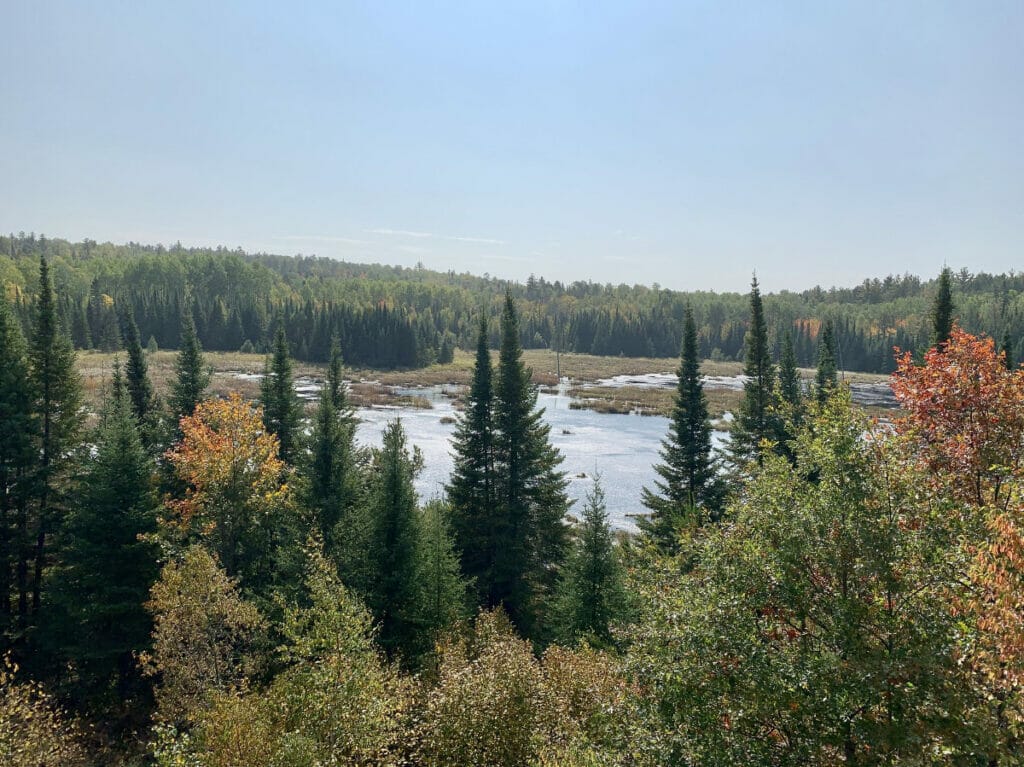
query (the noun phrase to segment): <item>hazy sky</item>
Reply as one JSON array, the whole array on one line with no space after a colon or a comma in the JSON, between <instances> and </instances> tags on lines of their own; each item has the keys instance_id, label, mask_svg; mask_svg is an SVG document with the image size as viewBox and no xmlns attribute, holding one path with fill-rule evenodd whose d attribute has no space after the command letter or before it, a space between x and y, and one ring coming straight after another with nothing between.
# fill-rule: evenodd
<instances>
[{"instance_id":1,"label":"hazy sky","mask_svg":"<svg viewBox=\"0 0 1024 767\"><path fill-rule=\"evenodd\" d=\"M217 245L452 269L524 279L532 272L549 278L652 283L679 289L745 289L754 268L768 290L861 282L863 278L907 271L929 275L948 265L992 272L1024 267L1024 2L976 2L552 2L266 3L0 0L0 228L82 239Z\"/></svg>"}]
</instances>

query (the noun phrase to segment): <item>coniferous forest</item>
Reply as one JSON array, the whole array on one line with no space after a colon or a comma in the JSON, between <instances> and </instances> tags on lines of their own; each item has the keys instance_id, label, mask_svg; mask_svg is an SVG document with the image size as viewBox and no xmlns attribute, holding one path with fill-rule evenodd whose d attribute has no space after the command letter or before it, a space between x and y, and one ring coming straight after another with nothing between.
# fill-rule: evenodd
<instances>
[{"instance_id":1,"label":"coniferous forest","mask_svg":"<svg viewBox=\"0 0 1024 767\"><path fill-rule=\"evenodd\" d=\"M688 295L650 289L529 281L525 286L457 275L300 259L10 237L0 241L0 504L0 763L7 765L667 765L1014 765L1024 761L1024 368L1020 368L1021 277L942 273L934 284L903 276L854 289L762 296L756 278L746 296ZM567 482L521 353L530 344L679 356L678 388L654 481L641 498L649 513L638 535L612 534L600 479L568 522ZM476 351L472 382L452 443L456 463L442 499L421 503L412 485L423 460L396 419L376 449L360 445L344 376L346 365L417 366L442 357L456 345ZM744 361L745 388L726 452L713 450L699 362L715 353ZM209 397L205 351L248 346L267 353L259 398ZM890 369L900 409L891 421L871 420L853 405L838 368ZM99 414L85 413L75 348L120 349ZM179 351L168 395L158 398L147 368L148 340ZM326 363L316 406L304 409L293 387L294 358ZM816 367L814 380L802 380L797 365Z\"/></svg>"},{"instance_id":2,"label":"coniferous forest","mask_svg":"<svg viewBox=\"0 0 1024 767\"><path fill-rule=\"evenodd\" d=\"M7 284L12 310L27 330L40 295L35 274L40 256L49 259L58 296L57 312L77 349L117 350L123 313L133 316L144 346L151 342L161 349L178 349L186 313L191 316L198 339L208 351L269 351L279 322L292 355L300 361L327 363L333 339L344 349L346 364L360 368L412 368L450 360L454 348L474 349L481 311L489 318L489 344L497 349L504 292L509 288L518 302L520 343L524 347L626 357L674 357L680 352L686 307L694 314L698 352L703 359L744 360L748 310L745 296L731 293L682 292L651 287L577 282L566 284L532 276L523 284L469 275L305 257L287 257L230 250L68 241L21 233L0 237L0 282ZM839 369L890 374L895 368L892 347L923 353L932 341L931 306L940 284L909 275L892 275L848 289L817 288L799 293L783 292L763 297L770 354L779 360L788 334L797 366L816 367L819 335L830 326ZM1024 359L1024 274L972 274L965 269L947 276L957 295L958 321L964 329L1010 342L1013 359Z\"/></svg>"}]
</instances>

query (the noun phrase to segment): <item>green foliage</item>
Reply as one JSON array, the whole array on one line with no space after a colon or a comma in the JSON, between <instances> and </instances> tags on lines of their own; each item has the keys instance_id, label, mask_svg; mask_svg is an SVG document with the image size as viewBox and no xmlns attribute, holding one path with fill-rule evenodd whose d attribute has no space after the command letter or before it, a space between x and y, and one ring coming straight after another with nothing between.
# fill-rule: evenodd
<instances>
[{"instance_id":1,"label":"green foliage","mask_svg":"<svg viewBox=\"0 0 1024 767\"><path fill-rule=\"evenodd\" d=\"M138 328L132 315L125 315L122 322L122 336L128 357L125 370L127 386L133 412L140 425L146 425L156 406L153 388L148 376L147 362L142 348Z\"/></svg>"},{"instance_id":2,"label":"green foliage","mask_svg":"<svg viewBox=\"0 0 1024 767\"><path fill-rule=\"evenodd\" d=\"M187 549L180 561L173 560L164 566L147 605L153 616L152 652L142 656L144 672L157 678L156 695L159 719L172 724L193 723L211 704L211 694L238 689L256 668L258 658L254 655L264 623L257 609L239 596L236 583L229 578L212 555L199 545Z\"/></svg>"},{"instance_id":3,"label":"green foliage","mask_svg":"<svg viewBox=\"0 0 1024 767\"><path fill-rule=\"evenodd\" d=\"M182 325L181 337L179 343L179 351L175 363L176 376L171 386L171 395L170 402L173 416L176 424L182 418L192 415L197 405L202 401L204 392L209 384L211 373L203 358L201 345L195 331L195 326L190 312L186 312Z\"/></svg>"},{"instance_id":4,"label":"green foliage","mask_svg":"<svg viewBox=\"0 0 1024 767\"><path fill-rule=\"evenodd\" d=\"M289 463L294 460L299 434L299 427L302 411L293 383L293 371L283 325L278 323L271 356L266 361L260 389L263 408L263 421L267 431L277 436L280 447L279 451L281 459Z\"/></svg>"},{"instance_id":5,"label":"green foliage","mask_svg":"<svg viewBox=\"0 0 1024 767\"><path fill-rule=\"evenodd\" d=\"M932 327L932 345L941 346L948 341L953 326L955 309L952 297L952 274L949 268L945 267L940 274L936 293L931 311Z\"/></svg>"},{"instance_id":6,"label":"green foliage","mask_svg":"<svg viewBox=\"0 0 1024 767\"><path fill-rule=\"evenodd\" d=\"M418 613L417 617L420 651L422 655L433 649L433 644L443 631L451 627L467 615L467 586L461 577L458 560L447 522L450 512L449 507L441 501L432 501L424 506L419 515L418 520L416 581L421 591L418 597Z\"/></svg>"},{"instance_id":7,"label":"green foliage","mask_svg":"<svg viewBox=\"0 0 1024 767\"><path fill-rule=\"evenodd\" d=\"M493 372L488 344L487 318L481 315L473 377L465 410L456 428L453 440L454 466L446 493L451 506L452 527L459 553L462 571L474 584L481 602L491 601L492 570L497 544L496 494L497 488L494 460Z\"/></svg>"},{"instance_id":8,"label":"green foliage","mask_svg":"<svg viewBox=\"0 0 1024 767\"><path fill-rule=\"evenodd\" d=\"M627 615L628 599L624 584L624 576L608 521L604 492L598 476L586 499L581 522L576 531L576 538L566 561L553 610L559 625L556 634L560 641L571 644L582 638L597 646L609 647L614 643L610 628Z\"/></svg>"},{"instance_id":9,"label":"green foliage","mask_svg":"<svg viewBox=\"0 0 1024 767\"><path fill-rule=\"evenodd\" d=\"M140 694L133 655L147 647L152 624L143 604L158 573L153 535L156 530L158 501L152 487L155 465L142 446L129 395L116 368L113 389L95 437L95 450L77 484L76 503L64 525L60 541L59 565L51 570L51 610L46 641L56 658L71 665L76 698L112 707Z\"/></svg>"},{"instance_id":10,"label":"green foliage","mask_svg":"<svg viewBox=\"0 0 1024 767\"><path fill-rule=\"evenodd\" d=\"M815 395L819 406L823 404L838 385L838 374L834 330L832 320L827 320L824 325L819 340L818 362L815 381Z\"/></svg>"},{"instance_id":11,"label":"green foliage","mask_svg":"<svg viewBox=\"0 0 1024 767\"><path fill-rule=\"evenodd\" d=\"M71 767L88 764L81 731L77 723L68 719L55 703L52 697L38 684L16 678L19 670L6 655L0 670L0 763L8 767Z\"/></svg>"},{"instance_id":12,"label":"green foliage","mask_svg":"<svg viewBox=\"0 0 1024 767\"><path fill-rule=\"evenodd\" d=\"M694 764L796 764L957 763L953 755L972 752L971 693L955 646L962 626L947 602L962 573L956 543L965 532L948 502L921 494L921 482L877 437L862 439L867 425L851 414L848 395L840 389L814 416L795 440L796 467L781 456L766 455L727 527L710 529L695 553L696 569L681 577L676 563L648 572L639 586L646 614L635 637L629 663L640 685L651 692L645 703L662 762Z\"/></svg>"},{"instance_id":13,"label":"green foliage","mask_svg":"<svg viewBox=\"0 0 1024 767\"><path fill-rule=\"evenodd\" d=\"M678 530L685 526L699 526L706 518L717 519L721 513L725 490L719 475L717 458L712 454L711 429L701 376L696 337L696 328L692 312L687 308L684 321L685 328L676 395L667 438L663 440L660 455L662 462L654 467L660 479L655 481L657 492L644 488L641 500L652 513L650 519L644 519L643 529L662 547L670 549L674 546Z\"/></svg>"},{"instance_id":14,"label":"green foliage","mask_svg":"<svg viewBox=\"0 0 1024 767\"><path fill-rule=\"evenodd\" d=\"M775 368L772 361L762 299L756 277L752 281L750 296L750 325L746 335L746 354L744 374L748 378L744 385L744 398L736 417L730 440L730 449L734 465L742 471L749 462L756 461L759 465L763 459L764 443L775 443L779 432L778 415L776 411Z\"/></svg>"},{"instance_id":15,"label":"green foliage","mask_svg":"<svg viewBox=\"0 0 1024 767\"><path fill-rule=\"evenodd\" d=\"M543 601L551 595L566 550L567 530L563 520L569 505L565 492L567 481L558 467L564 458L548 441L550 427L542 421L542 411L536 408L537 395L521 357L518 317L512 295L507 293L502 318L501 346L493 407L495 432L494 444L496 536L492 569L487 587L487 604L504 606L513 622L529 636L538 638L541 633L541 610Z\"/></svg>"}]
</instances>

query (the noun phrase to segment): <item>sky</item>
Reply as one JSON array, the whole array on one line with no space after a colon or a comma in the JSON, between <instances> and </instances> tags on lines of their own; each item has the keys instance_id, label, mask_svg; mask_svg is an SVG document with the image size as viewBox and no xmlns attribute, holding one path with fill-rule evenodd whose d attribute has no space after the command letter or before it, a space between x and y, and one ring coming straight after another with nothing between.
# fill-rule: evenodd
<instances>
[{"instance_id":1,"label":"sky","mask_svg":"<svg viewBox=\"0 0 1024 767\"><path fill-rule=\"evenodd\" d=\"M852 284L893 273L936 274L942 266L1000 273L1024 265L1024 2L1004 2L626 2L337 2L274 3L0 0L0 230L99 241L208 245L455 270L522 280L533 274L551 279L653 284L681 290L745 290L754 270L766 291Z\"/></svg>"}]
</instances>

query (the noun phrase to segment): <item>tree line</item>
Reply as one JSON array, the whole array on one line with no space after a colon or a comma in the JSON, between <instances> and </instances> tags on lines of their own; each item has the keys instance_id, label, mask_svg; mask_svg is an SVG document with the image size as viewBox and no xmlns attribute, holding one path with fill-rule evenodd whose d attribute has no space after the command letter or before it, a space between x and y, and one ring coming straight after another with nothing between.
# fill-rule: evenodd
<instances>
[{"instance_id":1,"label":"tree line","mask_svg":"<svg viewBox=\"0 0 1024 767\"><path fill-rule=\"evenodd\" d=\"M186 307L205 348L218 351L266 351L272 343L275 317L283 320L291 354L298 359L326 364L334 337L344 346L347 364L363 367L409 368L450 360L454 348L474 349L479 313L489 315L492 346L497 346L504 291L509 288L519 304L521 346L602 355L675 357L681 346L685 307L693 312L699 353L704 359L743 360L749 320L745 297L737 293L682 292L653 287L545 280L531 275L523 285L465 274L342 262L309 256L285 257L223 249L101 244L88 240L78 243L23 234L0 237L0 281L8 286L14 310L27 330L36 297L34 269L40 255L49 258L61 296L59 310L77 348L117 349L118 314L133 314L143 339L161 348L176 348ZM814 367L822 328L831 324L840 369L888 373L894 370L893 346L923 353L930 341L929 308L940 285L906 275L866 280L854 289L812 289L798 293L785 291L763 297L772 359L780 363L787 334L798 366ZM1016 358L1024 352L1024 274L972 274L964 270L949 276L959 304L959 324L971 332L1012 339Z\"/></svg>"},{"instance_id":2,"label":"tree line","mask_svg":"<svg viewBox=\"0 0 1024 767\"><path fill-rule=\"evenodd\" d=\"M131 315L120 317L123 348L96 423L86 422L72 349L46 259L40 259L36 308L27 339L6 300L0 300L0 566L5 667L0 673L0 756L8 764L308 765L1014 764L1022 757L1017 735L1024 715L1022 484L1024 477L1024 370L993 342L960 329L951 273L943 272L929 314L930 350L898 353L893 386L905 413L889 428L858 414L838 376L836 333L827 323L820 334L813 383L798 376L792 336L784 337L781 363L771 355L765 307L756 279L747 298L746 387L726 453L712 451L694 312L684 308L677 396L653 486L642 495L650 514L637 537L612 535L599 479L571 525L564 475L523 364L518 299L506 290L497 331L499 356L491 365L489 316L477 316L475 371L454 439L455 467L444 499L420 504L412 485L422 460L396 419L377 450L359 446L343 379L343 348L334 341L316 407L304 413L293 389L292 357L283 321L272 328L258 401L208 397L202 344L190 315L184 314L174 381L165 403L152 392L141 335Z\"/></svg>"}]
</instances>

